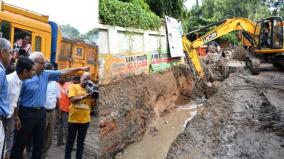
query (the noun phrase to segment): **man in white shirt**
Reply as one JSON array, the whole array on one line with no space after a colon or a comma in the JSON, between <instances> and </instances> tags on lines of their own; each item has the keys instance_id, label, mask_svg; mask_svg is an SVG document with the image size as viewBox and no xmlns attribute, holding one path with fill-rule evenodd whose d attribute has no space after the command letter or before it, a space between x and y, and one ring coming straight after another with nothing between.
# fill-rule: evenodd
<instances>
[{"instance_id":1,"label":"man in white shirt","mask_svg":"<svg viewBox=\"0 0 284 159\"><path fill-rule=\"evenodd\" d=\"M5 146L6 150L5 151L5 158L9 158L10 153L13 142L14 129L15 125L13 117L14 110L17 106L17 103L19 96L23 80L31 78L34 74L34 65L33 61L28 58L24 57L20 57L17 62L16 67L16 71L8 75L7 74L8 90L9 110L9 114L7 118L4 120L4 124L6 136L5 142L6 140Z\"/></svg>"},{"instance_id":2,"label":"man in white shirt","mask_svg":"<svg viewBox=\"0 0 284 159\"><path fill-rule=\"evenodd\" d=\"M48 153L48 151L51 145L53 132L55 128L56 124L56 108L59 108L58 101L58 100L60 97L60 91L56 81L49 81L47 87L46 97L46 101L44 106L46 110L46 120L45 135L44 142L42 159L44 159L47 157ZM45 69L48 70L54 70L54 68L52 64L48 63L45 65Z\"/></svg>"}]
</instances>

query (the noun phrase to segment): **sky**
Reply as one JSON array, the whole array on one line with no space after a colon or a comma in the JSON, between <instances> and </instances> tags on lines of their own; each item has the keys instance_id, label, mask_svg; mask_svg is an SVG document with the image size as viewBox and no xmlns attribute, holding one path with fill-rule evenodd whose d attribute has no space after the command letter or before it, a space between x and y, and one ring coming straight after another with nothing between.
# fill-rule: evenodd
<instances>
[{"instance_id":1,"label":"sky","mask_svg":"<svg viewBox=\"0 0 284 159\"><path fill-rule=\"evenodd\" d=\"M191 9L192 6L196 4L196 0L187 0L185 3L185 7L186 5L187 9ZM199 0L199 5L201 5L201 0Z\"/></svg>"},{"instance_id":2,"label":"sky","mask_svg":"<svg viewBox=\"0 0 284 159\"><path fill-rule=\"evenodd\" d=\"M94 28L95 28L98 23L98 1L100 0L78 0L80 1L74 0L3 0L4 2L29 10L45 15L48 15L50 20L62 25L65 24L69 24L74 27L78 29L81 33L85 33L90 30Z\"/></svg>"},{"instance_id":3,"label":"sky","mask_svg":"<svg viewBox=\"0 0 284 159\"><path fill-rule=\"evenodd\" d=\"M69 24L74 27L78 29L81 33L85 33L90 30L96 27L98 23L98 0L78 0L80 1L74 0L3 0L4 2L29 10L45 15L48 15L50 20L62 25ZM196 0L187 0L185 3L186 6L189 10L196 2ZM201 0L199 0L199 1L201 5Z\"/></svg>"}]
</instances>

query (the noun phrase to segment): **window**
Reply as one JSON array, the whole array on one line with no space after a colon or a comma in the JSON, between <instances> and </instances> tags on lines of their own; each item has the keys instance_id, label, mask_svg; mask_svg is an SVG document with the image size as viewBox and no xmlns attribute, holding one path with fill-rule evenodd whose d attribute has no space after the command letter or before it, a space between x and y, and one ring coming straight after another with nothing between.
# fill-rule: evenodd
<instances>
[{"instance_id":1,"label":"window","mask_svg":"<svg viewBox=\"0 0 284 159\"><path fill-rule=\"evenodd\" d=\"M88 58L87 56L88 61L87 59L88 64L94 64L95 60L95 55L94 57L95 53L94 50L90 49L88 52Z\"/></svg>"},{"instance_id":2,"label":"window","mask_svg":"<svg viewBox=\"0 0 284 159\"><path fill-rule=\"evenodd\" d=\"M27 56L32 53L32 48L33 46L31 44L31 38L32 32L25 30L17 28L15 28L14 31L14 42L13 49L17 52L18 52L19 55Z\"/></svg>"},{"instance_id":3,"label":"window","mask_svg":"<svg viewBox=\"0 0 284 159\"><path fill-rule=\"evenodd\" d=\"M32 32L30 31L25 30L17 28L15 28L14 33L14 43L19 40L23 40L26 36L29 36L29 40L28 43L31 44L31 38Z\"/></svg>"},{"instance_id":4,"label":"window","mask_svg":"<svg viewBox=\"0 0 284 159\"><path fill-rule=\"evenodd\" d=\"M40 36L35 36L35 51L41 51L41 47L42 39Z\"/></svg>"},{"instance_id":5,"label":"window","mask_svg":"<svg viewBox=\"0 0 284 159\"><path fill-rule=\"evenodd\" d=\"M273 44L273 48L282 48L283 42L283 34L282 21L278 20L275 19L273 23L273 31L272 38Z\"/></svg>"},{"instance_id":6,"label":"window","mask_svg":"<svg viewBox=\"0 0 284 159\"><path fill-rule=\"evenodd\" d=\"M10 29L11 31L10 27L10 23L3 21L1 22L0 23L0 37L3 38L4 38L10 41Z\"/></svg>"},{"instance_id":7,"label":"window","mask_svg":"<svg viewBox=\"0 0 284 159\"><path fill-rule=\"evenodd\" d=\"M272 30L271 27L272 27L271 22L270 20L264 20L261 27L260 38L260 47L263 48L272 48L271 37ZM257 37L257 34L256 35Z\"/></svg>"},{"instance_id":8,"label":"window","mask_svg":"<svg viewBox=\"0 0 284 159\"><path fill-rule=\"evenodd\" d=\"M76 55L78 56L82 56L82 48L77 48L77 52Z\"/></svg>"},{"instance_id":9,"label":"window","mask_svg":"<svg viewBox=\"0 0 284 159\"><path fill-rule=\"evenodd\" d=\"M262 36L264 35L260 35L261 33L261 29L262 23L260 22L258 23L257 24L255 29L255 33L254 40L256 46L260 46L259 45L262 41Z\"/></svg>"},{"instance_id":10,"label":"window","mask_svg":"<svg viewBox=\"0 0 284 159\"><path fill-rule=\"evenodd\" d=\"M59 60L68 61L71 59L72 53L72 43L67 41L64 41L63 39L61 46L61 52L59 54Z\"/></svg>"}]
</instances>

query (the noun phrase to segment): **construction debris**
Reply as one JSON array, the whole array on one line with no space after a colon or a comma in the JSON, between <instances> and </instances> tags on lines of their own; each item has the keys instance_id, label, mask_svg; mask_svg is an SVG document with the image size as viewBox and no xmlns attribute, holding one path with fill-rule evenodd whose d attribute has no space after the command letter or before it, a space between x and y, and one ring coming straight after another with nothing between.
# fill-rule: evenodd
<instances>
[{"instance_id":1,"label":"construction debris","mask_svg":"<svg viewBox=\"0 0 284 159\"><path fill-rule=\"evenodd\" d=\"M199 110L197 116L187 124L186 130L177 138L168 152L167 159L183 159L187 158L200 159L207 159L216 158L220 159L235 158L243 158L264 159L269 158L278 159L283 158L284 152L283 138L284 132L283 116L284 112L284 92L278 86L283 86L284 82L284 77L282 72L265 72L258 76L252 76L247 72L231 74L230 77L223 82L215 95L209 99L203 108Z\"/></svg>"},{"instance_id":2,"label":"construction debris","mask_svg":"<svg viewBox=\"0 0 284 159\"><path fill-rule=\"evenodd\" d=\"M122 150L131 143L139 141L145 132L148 125L152 122L161 117L163 114L168 113L177 106L188 102L197 95L192 91L194 88L194 82L191 73L188 68L181 66L179 67L175 67L167 71L150 75L141 75L129 78L107 85L101 87L100 90L99 110L100 142L100 158L111 158L118 152ZM152 126L150 133L155 136L160 133Z\"/></svg>"},{"instance_id":3,"label":"construction debris","mask_svg":"<svg viewBox=\"0 0 284 159\"><path fill-rule=\"evenodd\" d=\"M149 138L160 138L166 129L160 129L152 123L162 119L177 108L182 108L182 105L194 99L199 99L203 106L197 108L197 113L185 119L186 125L182 130L184 130L172 144L166 156L162 154L153 156L163 156L169 159L207 159L216 158L220 159L235 158L245 158L262 159L271 158L280 159L284 154L284 147L283 143L284 139L284 126L283 121L284 107L284 74L268 67L263 69L260 75L253 77L245 67L244 59L246 50L239 47L233 47L228 49L218 50L202 58L203 67L207 78L207 82L194 81L192 77L190 69L185 66L179 67L175 67L165 72L149 75L142 75L128 78L118 82L103 86L100 90L102 94L100 100L100 118L99 122L100 130L100 151L99 158L130 158L134 156L151 156L153 148L134 148L134 153L130 153L131 148L124 150L130 143L138 142L142 139L141 143L147 143L151 146ZM165 126L175 124L167 120L160 122ZM154 151L160 152L157 146Z\"/></svg>"}]
</instances>

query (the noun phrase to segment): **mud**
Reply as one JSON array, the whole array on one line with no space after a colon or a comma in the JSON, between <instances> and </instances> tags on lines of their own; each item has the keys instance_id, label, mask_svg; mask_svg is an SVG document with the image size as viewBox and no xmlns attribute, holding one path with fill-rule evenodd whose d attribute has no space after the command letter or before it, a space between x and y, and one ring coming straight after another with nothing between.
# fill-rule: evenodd
<instances>
[{"instance_id":1,"label":"mud","mask_svg":"<svg viewBox=\"0 0 284 159\"><path fill-rule=\"evenodd\" d=\"M100 87L99 113L100 139L100 158L110 158L130 144L134 142L139 141L145 132L148 125L152 122L161 117L162 115L172 111L176 106L187 103L197 95L192 91L195 85L189 69L183 66L178 67L175 67L167 71L150 75L141 75L132 77L107 85ZM152 133L156 133L154 129Z\"/></svg>"},{"instance_id":2,"label":"mud","mask_svg":"<svg viewBox=\"0 0 284 159\"><path fill-rule=\"evenodd\" d=\"M226 79L229 75L231 73L238 72L243 69L245 65L244 60L245 62L245 56L247 52L248 51L243 48L238 46L239 47L231 47L225 48L221 51L219 52L211 53L209 52L206 57L201 58L202 64L207 80L211 82L216 81L222 81ZM222 53L224 53L225 57L222 56Z\"/></svg>"},{"instance_id":3,"label":"mud","mask_svg":"<svg viewBox=\"0 0 284 159\"><path fill-rule=\"evenodd\" d=\"M118 153L117 158L145 158L190 159L209 159L213 158L224 159L232 158L273 159L283 158L284 154L284 126L283 122L284 100L284 72L279 72L268 65L263 67L259 76L251 76L248 70L244 69L244 57L246 51L240 47L224 50L226 58L217 53L211 54L202 60L206 76L208 79L207 83L197 81L192 77L190 69L185 66L175 67L165 72L149 75L141 75L132 77L104 86L100 88L99 112L100 142L99 158L113 158ZM180 129L169 131L166 126L168 122L160 123L161 127L152 124L158 121L165 116L171 116L173 111L179 106L197 98L208 99L203 107L198 107L196 116L190 121L185 116L179 121L186 120L187 122L185 129L174 141L169 148L167 155L165 153L169 147L168 143L172 141L173 136L167 137L170 133L175 134L180 132ZM159 144L155 139L168 144ZM136 143L127 148L131 143ZM171 123L168 125L175 125L175 123Z\"/></svg>"},{"instance_id":4,"label":"mud","mask_svg":"<svg viewBox=\"0 0 284 159\"><path fill-rule=\"evenodd\" d=\"M151 124L140 142L135 143L131 145L125 149L120 153L116 155L115 159L162 159L166 157L169 148L179 133L183 132L185 127L184 122L189 120L195 115L197 108L197 103L190 103L182 106L168 114L164 115L163 117Z\"/></svg>"},{"instance_id":5,"label":"mud","mask_svg":"<svg viewBox=\"0 0 284 159\"><path fill-rule=\"evenodd\" d=\"M260 76L250 76L248 70L240 73L231 74L220 86L217 93L210 98L203 107L199 109L197 114L193 120L188 123L185 130L173 143L167 155L167 159L209 159L213 158L224 159L232 158L237 159L268 159L279 159L284 157L283 131L284 127L283 121L284 97L283 87L284 81L283 72L278 72L275 70L264 71L268 68L263 68Z\"/></svg>"}]
</instances>

